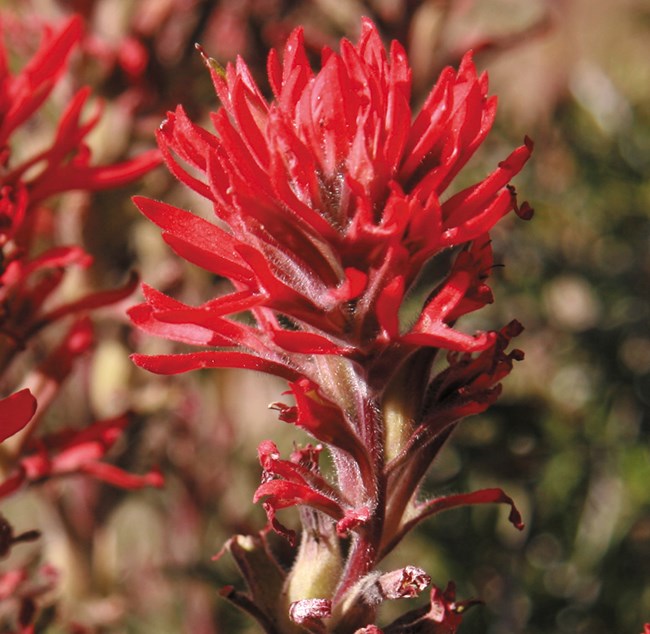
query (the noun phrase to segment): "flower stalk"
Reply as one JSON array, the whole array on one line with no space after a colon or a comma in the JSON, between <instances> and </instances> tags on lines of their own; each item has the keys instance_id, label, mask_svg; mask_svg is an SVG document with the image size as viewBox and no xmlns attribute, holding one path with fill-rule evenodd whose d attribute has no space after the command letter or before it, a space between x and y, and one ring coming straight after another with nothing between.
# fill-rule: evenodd
<instances>
[{"instance_id":1,"label":"flower stalk","mask_svg":"<svg viewBox=\"0 0 650 634\"><path fill-rule=\"evenodd\" d=\"M183 258L229 280L233 291L194 308L144 286L145 301L131 310L131 319L143 331L201 349L158 356L134 355L135 363L155 373L170 374L211 367L252 369L277 376L289 382L285 398L271 405L281 420L307 431L318 444L296 449L287 460L271 440L257 450L264 475L253 499L263 504L270 528L295 544L298 536L277 517L285 508L299 507L303 530L294 566L283 578L281 589L261 588L250 557L242 555L240 540L229 546L249 585L250 594L224 593L258 619L268 632L377 632L377 607L382 601L418 595L430 581L425 572L411 566L385 574L378 570L381 561L417 523L438 512L463 505L498 503L511 507L510 521L518 528L524 526L512 499L498 488L430 500L421 499L419 488L424 475L461 419L484 411L500 394L500 382L523 353L507 348L522 327L515 321L499 331L468 333L459 327L462 317L493 301L487 281L493 262L489 231L509 211L528 219L533 211L526 203L518 204L511 180L529 159L533 145L528 139L483 180L450 196L447 188L487 136L494 120L497 101L488 95L487 75L478 75L468 52L457 71L447 67L417 114L411 113L410 71L404 49L394 41L387 52L373 23L365 19L358 44L342 41L339 53L324 49L321 69L315 73L308 61L300 28L289 36L282 59L272 50L267 65L273 100L266 100L242 59L223 69L203 54L221 106L211 117L212 132L193 124L181 106L169 113L158 133L158 144L171 173L212 204L218 223L162 202L135 197L138 208L162 229L165 241ZM462 612L451 587L444 592L433 589L429 611L410 615L384 632L455 632ZM412 324L401 323L400 311L423 272L424 265L440 253L448 253L451 267L432 289ZM317 458L326 446L335 468L331 479L321 474ZM262 534L255 543L265 568L273 558ZM434 361L446 358L446 368L434 371Z\"/></svg>"}]
</instances>

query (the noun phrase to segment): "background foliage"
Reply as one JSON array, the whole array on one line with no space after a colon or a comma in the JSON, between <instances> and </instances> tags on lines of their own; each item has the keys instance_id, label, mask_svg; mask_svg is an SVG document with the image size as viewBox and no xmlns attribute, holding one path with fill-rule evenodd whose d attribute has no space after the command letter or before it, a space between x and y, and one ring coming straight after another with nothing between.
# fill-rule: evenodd
<instances>
[{"instance_id":1,"label":"background foliage","mask_svg":"<svg viewBox=\"0 0 650 634\"><path fill-rule=\"evenodd\" d=\"M496 256L505 265L493 275L496 302L481 323L496 328L516 316L527 328L517 344L527 358L514 371L497 406L461 426L427 482L428 489L440 493L499 485L515 498L528 526L520 535L493 509L458 510L436 517L404 542L392 558L417 561L441 585L455 578L461 597L480 596L487 605L468 613L462 632L498 634L637 634L650 616L650 329L650 65L647 60L650 7L644 0L449 0L303 1L105 0L2 2L5 38L21 60L35 44L41 23L78 10L88 19L85 46L73 60L69 84L89 83L105 101L105 116L91 143L99 160L116 160L152 144L153 132L167 111L180 102L201 122L216 105L209 79L193 46L196 41L223 64L241 52L263 83L266 49L279 43L295 24L303 23L314 52L343 35L355 39L361 14L373 16L386 36L407 42L414 67L417 99L426 93L440 69L473 45L478 65L490 71L492 92L501 100L497 128L469 168L481 174L527 133L536 141L535 156L516 186L537 211L531 224L507 219L496 232ZM265 523L263 511L249 502L260 477L254 449L262 438L273 437L284 452L296 437L295 429L283 429L266 407L283 387L269 378L222 370L165 379L132 368L127 355L134 350L162 352L168 344L133 333L120 310L111 309L97 319L97 344L61 390L47 422L53 429L86 412L101 418L132 409L137 420L118 458L125 464L159 463L168 479L166 489L125 494L84 479L52 483L5 502L2 511L19 530L42 527L44 538L16 549L10 561L46 560L61 570L58 588L44 602L57 607L60 622L75 621L100 632L252 632L256 629L217 597L218 588L238 578L229 560L210 561L230 534L257 530ZM79 241L96 259L90 280L101 288L117 284L133 268L150 284L191 303L213 296L222 284L175 258L162 242L155 227L139 217L129 198L136 192L210 214L204 203L179 187L161 167L132 187L99 194L67 194L58 206L82 210L61 218L58 230L69 241ZM65 89L54 96L26 143L37 142L66 101Z\"/></svg>"}]
</instances>

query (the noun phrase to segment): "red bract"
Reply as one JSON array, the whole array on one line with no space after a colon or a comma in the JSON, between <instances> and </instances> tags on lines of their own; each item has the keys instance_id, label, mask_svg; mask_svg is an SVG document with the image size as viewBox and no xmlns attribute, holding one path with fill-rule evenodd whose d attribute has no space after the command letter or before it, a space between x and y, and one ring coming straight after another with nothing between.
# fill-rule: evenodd
<instances>
[{"instance_id":1,"label":"red bract","mask_svg":"<svg viewBox=\"0 0 650 634\"><path fill-rule=\"evenodd\" d=\"M394 41L387 53L373 24L365 19L357 46L343 39L339 53L324 49L321 70L314 73L308 62L300 28L289 36L282 59L272 50L267 69L274 99L266 100L242 59L224 69L205 56L222 107L212 115L212 133L192 123L180 105L162 124L157 138L168 167L181 181L212 203L218 224L159 201L135 198L140 211L163 229L163 237L180 256L231 282L234 291L197 307L188 306L145 286L145 302L130 311L133 322L149 333L204 349L190 353L134 357L140 366L166 375L205 367L235 367L263 371L288 380L295 404L274 403L282 420L302 428L330 448L336 483L325 481L315 461L298 452L282 461L276 445L267 440L258 450L265 475L254 499L263 499L271 527L293 539L293 533L277 522L277 510L300 505L304 524L314 512L322 522L303 533L303 541L352 537L346 561L326 594L301 595L311 583L292 583L304 573L301 553L287 583L294 613L309 620L310 631L328 631L320 620L330 613L337 631L354 631L373 622L376 604L353 604L354 589L415 523L436 512L464 504L499 503L511 505L511 522L521 529L521 519L511 499L498 488L421 502L416 493L425 473L460 418L483 411L499 396L500 381L523 354L505 349L522 328L515 322L498 332L465 333L456 325L459 319L493 301L486 280L493 265L489 231L510 210L527 219L532 211L526 203L518 205L510 181L528 160L533 145L528 139L480 182L448 197L444 193L487 135L494 120L496 101L487 95L487 76L478 75L468 52L457 71L447 68L414 118L410 106L410 70L403 48ZM452 248L452 266L424 302L419 316L408 327L400 322L399 313L427 261ZM448 367L432 377L432 364L439 350L448 350ZM239 603L261 619L248 597Z\"/></svg>"},{"instance_id":2,"label":"red bract","mask_svg":"<svg viewBox=\"0 0 650 634\"><path fill-rule=\"evenodd\" d=\"M36 437L32 425L20 442L18 450L3 456L7 476L0 484L0 499L12 494L25 485L40 482L49 478L79 474L89 475L120 488L135 489L147 486L162 487L162 476L156 469L142 476L131 474L103 461L106 454L122 434L129 421L129 417L125 415L113 419L97 422L84 429L70 429ZM67 377L78 356L86 352L93 342L93 335L89 319L85 318L74 323L61 343L45 360L38 369L38 388L43 397L38 404L41 408ZM0 402L0 422L4 407L14 417L9 419L8 426L16 431L19 423L21 429L27 425L36 407L36 400L28 390L23 390Z\"/></svg>"},{"instance_id":3,"label":"red bract","mask_svg":"<svg viewBox=\"0 0 650 634\"><path fill-rule=\"evenodd\" d=\"M54 194L75 189L94 190L116 187L127 183L143 175L159 162L159 153L154 150L122 163L108 166L90 166L90 150L83 141L100 120L101 108L95 108L95 112L83 122L82 113L90 95L90 88L82 88L72 97L61 116L51 146L35 155L14 165L8 149L11 135L42 106L66 68L67 61L74 47L78 45L82 36L82 22L80 16L72 16L61 28L48 30L38 51L21 71L15 75L10 72L4 47L0 46L0 147L3 151L2 162L3 168L2 187L3 205L10 205L7 199L19 208L22 187L27 186L30 206Z\"/></svg>"},{"instance_id":4,"label":"red bract","mask_svg":"<svg viewBox=\"0 0 650 634\"><path fill-rule=\"evenodd\" d=\"M36 410L36 400L28 389L23 389L6 398L0 400L0 443L19 431L29 422Z\"/></svg>"},{"instance_id":5,"label":"red bract","mask_svg":"<svg viewBox=\"0 0 650 634\"><path fill-rule=\"evenodd\" d=\"M68 429L31 440L24 449L23 454L14 469L0 485L0 498L6 497L25 485L49 478L82 474L90 475L100 480L124 489L136 489L148 486L161 487L163 482L161 474L156 470L140 476L128 473L117 467L102 461L105 455L119 438L129 421L125 415L117 418L97 422L82 430Z\"/></svg>"}]
</instances>

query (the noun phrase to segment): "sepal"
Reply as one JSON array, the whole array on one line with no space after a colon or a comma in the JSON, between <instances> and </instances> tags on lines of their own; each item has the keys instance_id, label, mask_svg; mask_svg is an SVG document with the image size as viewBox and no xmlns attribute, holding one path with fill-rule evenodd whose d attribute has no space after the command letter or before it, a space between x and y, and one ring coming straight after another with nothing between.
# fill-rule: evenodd
<instances>
[{"instance_id":1,"label":"sepal","mask_svg":"<svg viewBox=\"0 0 650 634\"><path fill-rule=\"evenodd\" d=\"M478 600L457 601L455 585L451 580L444 591L435 586L432 587L429 605L410 612L402 616L384 629L384 634L456 634L461 623L464 613L470 608L483 602Z\"/></svg>"},{"instance_id":2,"label":"sepal","mask_svg":"<svg viewBox=\"0 0 650 634\"><path fill-rule=\"evenodd\" d=\"M217 559L227 552L232 556L246 583L249 592L245 593L228 586L221 589L220 594L241 609L255 618L267 634L276 634L280 632L291 634L299 634L300 628L290 621L283 595L283 591L286 575L271 552L264 532L257 535L236 535L228 540L221 550L213 559Z\"/></svg>"},{"instance_id":3,"label":"sepal","mask_svg":"<svg viewBox=\"0 0 650 634\"><path fill-rule=\"evenodd\" d=\"M302 378L297 381L290 383L290 393L295 397L296 405L292 407L279 403L273 403L270 407L279 411L279 417L282 421L293 424L305 430L318 440L344 450L354 457L361 469L366 475L369 471L369 458L365 448L339 406L325 397L320 390L318 385L306 378Z\"/></svg>"},{"instance_id":4,"label":"sepal","mask_svg":"<svg viewBox=\"0 0 650 634\"><path fill-rule=\"evenodd\" d=\"M289 609L289 615L291 620L295 623L300 625L308 631L315 634L325 634L326 630L321 620L331 617L332 609L332 603L330 599L315 598L310 599L304 599L292 602Z\"/></svg>"},{"instance_id":5,"label":"sepal","mask_svg":"<svg viewBox=\"0 0 650 634\"><path fill-rule=\"evenodd\" d=\"M372 572L365 576L346 593L339 608L343 615L337 623L337 631L349 631L353 623L366 622L373 620L378 607L385 600L405 599L417 597L423 592L430 583L430 576L423 570L415 566L410 565L403 568L384 573L377 571ZM371 633L376 630L366 630Z\"/></svg>"}]
</instances>

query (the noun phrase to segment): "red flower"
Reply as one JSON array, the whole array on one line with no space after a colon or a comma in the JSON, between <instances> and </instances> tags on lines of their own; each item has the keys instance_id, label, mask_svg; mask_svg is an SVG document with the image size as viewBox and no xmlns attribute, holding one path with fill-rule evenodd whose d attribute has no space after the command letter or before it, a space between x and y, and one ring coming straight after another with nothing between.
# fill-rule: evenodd
<instances>
[{"instance_id":1,"label":"red flower","mask_svg":"<svg viewBox=\"0 0 650 634\"><path fill-rule=\"evenodd\" d=\"M299 28L288 38L282 63L272 50L267 68L274 100L265 99L242 60L224 69L205 57L222 107L212 115L213 133L191 122L181 106L167 116L157 138L168 168L184 183L211 202L219 222L214 223L162 202L135 198L142 212L163 229L163 237L180 256L231 282L234 291L193 308L144 286L145 302L130 310L133 322L148 333L204 349L183 354L134 357L137 364L155 372L168 374L209 367L239 367L274 374L288 380L296 404L274 403L282 420L303 428L332 451L336 484L330 484L318 471L316 450L308 448L283 461L271 440L259 446L264 475L254 499L263 500L270 526L293 539L294 534L277 521L276 511L291 506L309 507L335 525L338 536L353 535L337 592L328 597L294 597L294 610L312 620L312 607L350 605L349 593L416 522L436 512L463 504L504 503L511 506L511 522L523 526L512 500L498 488L423 502L416 500L419 483L455 425L465 416L482 411L499 396L499 383L522 353L504 351L521 327L514 323L499 332L465 333L455 325L461 317L493 301L486 280L493 264L488 231L510 210L527 219L532 211L527 204L518 205L510 181L528 160L533 145L528 139L482 181L445 199L448 186L485 138L494 120L496 101L487 96L487 76L478 76L468 53L457 72L447 68L414 119L410 107L410 71L403 48L394 41L387 55L374 25L365 19L358 45L342 40L340 54L325 49L318 73L310 68ZM404 328L398 316L407 294L431 257L453 247L457 252L449 273L430 294L413 325ZM350 631L368 625L374 605L340 617ZM448 368L431 378L432 362L440 348L448 351ZM243 312L253 319L236 319Z\"/></svg>"},{"instance_id":2,"label":"red flower","mask_svg":"<svg viewBox=\"0 0 650 634\"><path fill-rule=\"evenodd\" d=\"M341 56L326 50L322 70L315 75L307 62L300 29L294 32L287 43L282 67L272 51L269 60L269 77L277 100L266 102L242 61L222 72L210 69L223 108L212 117L216 135L191 123L180 105L160 127L159 144L170 170L186 184L210 200L227 229L160 202L136 198L139 209L163 229L166 241L184 258L231 280L237 291L194 310L162 305L159 297L135 311L135 323L159 321L166 324L164 336L185 342L188 329L203 333L203 343L242 349L258 357L314 375L307 359L296 363L297 354L339 354L372 364L390 344L400 340L397 313L405 295L426 261L442 250L481 238L503 214L516 207L508 183L530 156L530 142L519 148L483 181L441 202L443 192L485 137L494 119L495 100L487 97L487 78L477 76L469 54L456 74L447 68L412 125L409 102L410 74L403 50L394 42L388 59L375 28L367 20L357 48L343 40ZM443 292L404 338L399 357L422 345L468 351L488 348L492 341L490 335L466 336L452 328L455 309L464 296L476 295L474 262L465 262L465 271L450 278ZM228 361L248 367L247 355L230 356L215 354L135 360L158 372L176 372ZM253 312L258 326L245 329L225 316L246 310ZM201 181L184 169L173 155L205 176ZM290 328L276 318L279 313L293 321ZM268 371L286 374L273 364Z\"/></svg>"},{"instance_id":3,"label":"red flower","mask_svg":"<svg viewBox=\"0 0 650 634\"><path fill-rule=\"evenodd\" d=\"M88 115L84 113L91 93L87 87L72 95L55 127L51 144L30 157L24 150L24 139L14 133L31 134L40 121L35 117L66 70L68 58L82 39L82 20L74 15L59 28L46 28L40 48L18 73L10 71L7 51L0 41L0 377L6 387L11 381L5 373L34 336L54 322L75 318L60 342L35 369L27 370L24 382L30 386L0 400L0 436L2 460L1 499L26 486L52 478L82 474L128 489L161 485L162 477L156 470L140 475L130 474L104 460L130 420L125 416L98 422L85 429L72 429L44 435L37 434L42 415L79 356L91 348L93 335L87 311L121 301L134 290L138 278L134 276L121 288L79 294L75 299L57 300L57 292L71 266L88 267L92 259L80 246L57 246L42 221L46 199L62 192L79 189L89 191L119 186L138 178L161 161L157 149L115 165L92 166L86 138L100 120L101 106ZM30 634L37 630L37 600L41 594L50 593L55 580L52 569L44 566L33 581L27 567L0 573L0 604L15 608L17 633ZM0 516L0 558L6 557L13 545L36 538L39 531L28 531L15 535L10 524Z\"/></svg>"},{"instance_id":4,"label":"red flower","mask_svg":"<svg viewBox=\"0 0 650 634\"><path fill-rule=\"evenodd\" d=\"M76 189L91 190L120 186L144 174L160 162L160 152L154 150L116 165L92 166L90 151L84 140L100 120L101 108L96 108L90 116L82 115L91 93L87 87L74 94L62 113L50 146L28 158L15 151L15 132L29 122L43 105L66 70L68 57L82 39L82 19L74 15L59 28L46 28L40 48L18 73L10 72L6 48L0 44L0 375L4 374L14 359L43 328L66 318L75 318L61 342L26 380L35 384L31 392L25 388L0 401L0 442L22 430L22 434L3 447L4 470L8 475L0 485L0 497L8 495L24 484L50 477L75 473L89 473L100 479L128 488L160 483L160 475L133 476L100 461L127 422L126 417L92 426L88 429L38 438L35 433L40 417L79 356L89 349L93 341L92 329L86 313L91 310L118 302L131 294L138 281L133 275L122 287L83 294L72 300L56 301L56 294L70 266L88 267L93 259L80 247L53 245L52 236L39 234L38 214L45 199L62 192ZM42 251L33 254L35 243Z\"/></svg>"}]
</instances>

